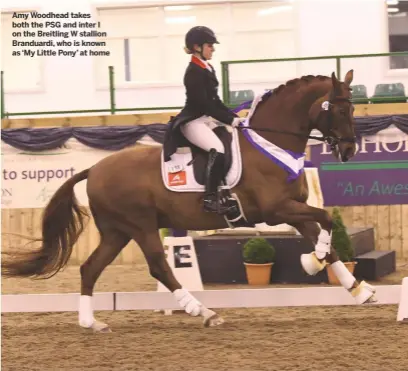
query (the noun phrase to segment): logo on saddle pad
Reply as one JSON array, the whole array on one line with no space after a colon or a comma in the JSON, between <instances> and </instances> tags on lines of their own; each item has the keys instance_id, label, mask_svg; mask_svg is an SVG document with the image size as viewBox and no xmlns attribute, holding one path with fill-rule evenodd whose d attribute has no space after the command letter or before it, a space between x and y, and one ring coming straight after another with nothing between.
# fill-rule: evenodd
<instances>
[{"instance_id":1,"label":"logo on saddle pad","mask_svg":"<svg viewBox=\"0 0 408 371\"><path fill-rule=\"evenodd\" d=\"M173 173L169 172L168 175L168 182L170 186L179 186L186 185L187 181L186 172L184 171L179 171L181 172Z\"/></svg>"}]
</instances>

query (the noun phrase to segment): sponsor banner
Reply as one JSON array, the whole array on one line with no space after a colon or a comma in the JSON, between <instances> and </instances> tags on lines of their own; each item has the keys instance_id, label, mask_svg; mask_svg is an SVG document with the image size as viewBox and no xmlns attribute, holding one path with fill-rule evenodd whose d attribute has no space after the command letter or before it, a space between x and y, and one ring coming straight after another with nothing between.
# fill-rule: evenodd
<instances>
[{"instance_id":1,"label":"sponsor banner","mask_svg":"<svg viewBox=\"0 0 408 371\"><path fill-rule=\"evenodd\" d=\"M68 179L77 173L92 166L105 157L113 153L112 151L100 150L86 146L74 139L69 139L62 148L38 152L23 151L10 146L2 142L2 180L1 184L2 194L2 208L43 208L59 187ZM75 192L79 202L83 205L88 205L88 199L86 193L86 179L75 186Z\"/></svg>"},{"instance_id":2,"label":"sponsor banner","mask_svg":"<svg viewBox=\"0 0 408 371\"><path fill-rule=\"evenodd\" d=\"M373 205L408 204L408 136L400 132L399 139L391 143L381 141L378 137L375 141L364 137L358 141L357 153L349 162L342 164L333 157L327 145L321 144L311 146L311 161L318 168L325 206Z\"/></svg>"}]
</instances>

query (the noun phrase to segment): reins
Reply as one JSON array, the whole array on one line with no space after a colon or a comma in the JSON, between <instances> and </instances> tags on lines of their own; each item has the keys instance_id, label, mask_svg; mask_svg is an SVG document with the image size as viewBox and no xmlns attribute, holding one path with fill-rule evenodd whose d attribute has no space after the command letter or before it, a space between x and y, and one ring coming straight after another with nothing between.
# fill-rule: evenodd
<instances>
[{"instance_id":1,"label":"reins","mask_svg":"<svg viewBox=\"0 0 408 371\"><path fill-rule=\"evenodd\" d=\"M326 137L321 136L321 137L314 136L310 135L307 135L299 133L290 132L286 131L276 130L268 128L263 128L251 126L246 127L244 126L240 126L236 128L241 130L244 129L248 129L256 131L260 131L273 132L281 134L286 134L301 137L306 137L312 139L321 140L319 141L324 141Z\"/></svg>"},{"instance_id":2,"label":"reins","mask_svg":"<svg viewBox=\"0 0 408 371\"><path fill-rule=\"evenodd\" d=\"M245 126L241 126L236 128L241 130L245 129L248 129L256 131L260 131L273 132L281 134L291 135L304 138L312 139L326 143L332 147L337 145L341 142L347 142L354 143L355 141L355 137L353 138L339 138L335 136L320 136L306 135L304 134L285 131L277 130L266 128L262 128L250 126L246 127Z\"/></svg>"}]
</instances>

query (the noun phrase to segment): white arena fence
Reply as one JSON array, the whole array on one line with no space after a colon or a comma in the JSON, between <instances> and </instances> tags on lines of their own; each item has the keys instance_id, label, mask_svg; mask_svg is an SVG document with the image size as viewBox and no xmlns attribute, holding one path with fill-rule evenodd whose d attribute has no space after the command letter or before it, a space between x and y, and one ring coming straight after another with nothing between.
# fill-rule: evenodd
<instances>
[{"instance_id":1,"label":"white arena fence","mask_svg":"<svg viewBox=\"0 0 408 371\"><path fill-rule=\"evenodd\" d=\"M332 306L351 306L356 305L351 295L342 287L313 287L303 288L281 288L191 291L194 296L209 308L243 308L276 307ZM100 292L94 294L93 306L95 311L132 310L180 310L178 304L170 292ZM2 295L2 313L31 312L69 312L78 311L80 293L71 293L69 294L30 294ZM403 319L408 319L408 278L405 278L402 285L388 285L376 286L378 302L370 305L393 305L400 304L400 312L403 305L404 309Z\"/></svg>"}]
</instances>

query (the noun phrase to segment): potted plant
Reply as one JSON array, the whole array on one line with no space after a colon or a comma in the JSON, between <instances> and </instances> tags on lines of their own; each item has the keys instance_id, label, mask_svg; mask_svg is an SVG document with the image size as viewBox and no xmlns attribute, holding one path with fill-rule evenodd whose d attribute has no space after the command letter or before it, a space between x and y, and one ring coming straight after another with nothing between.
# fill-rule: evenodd
<instances>
[{"instance_id":1,"label":"potted plant","mask_svg":"<svg viewBox=\"0 0 408 371\"><path fill-rule=\"evenodd\" d=\"M349 271L353 274L357 262L353 261L354 255L354 250L352 246L351 240L346 230L339 208L335 207L332 213L332 220L333 224L332 231L332 238L331 243L337 254L339 259L343 262ZM340 283L329 264L325 267L327 268L328 280L330 284L335 285L340 285Z\"/></svg>"},{"instance_id":2,"label":"potted plant","mask_svg":"<svg viewBox=\"0 0 408 371\"><path fill-rule=\"evenodd\" d=\"M251 285L266 285L270 283L272 266L275 260L275 248L264 238L256 237L258 238L252 238L247 241L243 247L243 257L248 283Z\"/></svg>"}]
</instances>

